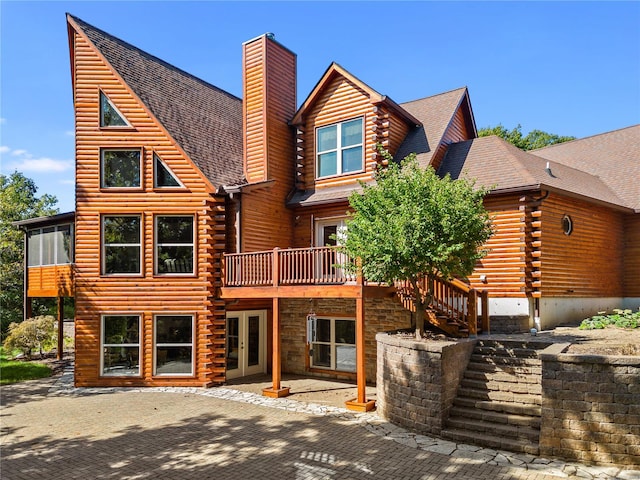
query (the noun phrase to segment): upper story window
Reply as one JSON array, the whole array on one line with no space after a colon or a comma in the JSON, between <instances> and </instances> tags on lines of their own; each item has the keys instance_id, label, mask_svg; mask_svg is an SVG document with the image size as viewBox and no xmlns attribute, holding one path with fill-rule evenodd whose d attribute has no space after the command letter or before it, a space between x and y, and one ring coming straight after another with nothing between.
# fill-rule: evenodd
<instances>
[{"instance_id":1,"label":"upper story window","mask_svg":"<svg viewBox=\"0 0 640 480\"><path fill-rule=\"evenodd\" d=\"M124 117L104 93L100 90L100 127L129 127L131 126Z\"/></svg>"},{"instance_id":2,"label":"upper story window","mask_svg":"<svg viewBox=\"0 0 640 480\"><path fill-rule=\"evenodd\" d=\"M126 215L124 216L102 216L102 244L103 274L141 274L141 217L138 215Z\"/></svg>"},{"instance_id":3,"label":"upper story window","mask_svg":"<svg viewBox=\"0 0 640 480\"><path fill-rule=\"evenodd\" d=\"M166 165L158 155L154 152L153 156L154 160L154 188L180 188L184 186L177 178L170 168Z\"/></svg>"},{"instance_id":4,"label":"upper story window","mask_svg":"<svg viewBox=\"0 0 640 480\"><path fill-rule=\"evenodd\" d=\"M101 188L141 188L141 151L138 149L134 150L106 149L101 150Z\"/></svg>"},{"instance_id":5,"label":"upper story window","mask_svg":"<svg viewBox=\"0 0 640 480\"><path fill-rule=\"evenodd\" d=\"M156 274L194 274L194 216L156 216L156 233L155 237L156 245Z\"/></svg>"},{"instance_id":6,"label":"upper story window","mask_svg":"<svg viewBox=\"0 0 640 480\"><path fill-rule=\"evenodd\" d=\"M72 224L66 224L29 230L27 243L28 247L28 266L38 266L68 264L72 263L73 255L73 231Z\"/></svg>"},{"instance_id":7,"label":"upper story window","mask_svg":"<svg viewBox=\"0 0 640 480\"><path fill-rule=\"evenodd\" d=\"M363 170L363 118L355 119L317 129L316 153L317 157L317 177L319 178L361 171Z\"/></svg>"}]
</instances>

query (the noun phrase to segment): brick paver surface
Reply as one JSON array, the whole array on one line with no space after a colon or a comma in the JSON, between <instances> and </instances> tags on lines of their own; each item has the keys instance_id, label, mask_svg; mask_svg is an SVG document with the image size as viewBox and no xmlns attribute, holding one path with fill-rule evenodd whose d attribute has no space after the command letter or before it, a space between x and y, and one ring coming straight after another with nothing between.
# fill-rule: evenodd
<instances>
[{"instance_id":1,"label":"brick paver surface","mask_svg":"<svg viewBox=\"0 0 640 480\"><path fill-rule=\"evenodd\" d=\"M309 479L530 479L557 478L526 470L474 463L469 459L418 450L372 434L360 426L332 416L318 416L190 394L155 392L120 392L72 395L47 395L47 381L37 384L9 386L2 388L0 474L3 480L60 478L69 479Z\"/></svg>"}]
</instances>

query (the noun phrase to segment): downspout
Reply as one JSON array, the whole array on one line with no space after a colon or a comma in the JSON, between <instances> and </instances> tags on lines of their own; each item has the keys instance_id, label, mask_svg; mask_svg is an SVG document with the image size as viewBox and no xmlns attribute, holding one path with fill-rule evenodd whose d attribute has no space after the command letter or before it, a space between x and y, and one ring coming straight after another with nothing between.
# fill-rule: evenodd
<instances>
[{"instance_id":1,"label":"downspout","mask_svg":"<svg viewBox=\"0 0 640 480\"><path fill-rule=\"evenodd\" d=\"M237 206L235 216L236 244L235 249L237 253L241 253L241 248L242 244L241 233L242 232L241 225L241 213L242 209L241 192L233 192L229 194L232 200L232 201L236 202Z\"/></svg>"},{"instance_id":2,"label":"downspout","mask_svg":"<svg viewBox=\"0 0 640 480\"><path fill-rule=\"evenodd\" d=\"M30 300L28 296L28 267L29 263L28 254L28 234L26 229L22 229L24 235L23 238L23 246L24 250L23 261L23 320L27 320L31 315L31 309L29 304Z\"/></svg>"}]
</instances>

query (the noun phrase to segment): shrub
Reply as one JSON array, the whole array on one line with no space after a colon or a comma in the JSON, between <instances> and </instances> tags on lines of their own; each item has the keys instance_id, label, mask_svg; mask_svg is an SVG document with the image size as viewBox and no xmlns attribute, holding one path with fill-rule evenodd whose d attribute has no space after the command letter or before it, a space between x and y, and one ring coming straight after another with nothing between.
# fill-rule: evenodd
<instances>
[{"instance_id":1,"label":"shrub","mask_svg":"<svg viewBox=\"0 0 640 480\"><path fill-rule=\"evenodd\" d=\"M583 320L579 328L583 330L589 329L603 329L609 326L614 326L620 328L628 328L626 329L640 328L640 310L634 312L628 309L624 310L618 309L614 309L612 314L606 314L606 312L598 312L598 314L592 317Z\"/></svg>"},{"instance_id":2,"label":"shrub","mask_svg":"<svg viewBox=\"0 0 640 480\"><path fill-rule=\"evenodd\" d=\"M48 315L31 318L19 323L11 323L9 326L9 332L4 343L4 347L8 352L17 349L21 350L25 356L30 357L33 351L37 350L42 358L44 352L50 351L57 343L57 334L56 321L53 316Z\"/></svg>"}]
</instances>

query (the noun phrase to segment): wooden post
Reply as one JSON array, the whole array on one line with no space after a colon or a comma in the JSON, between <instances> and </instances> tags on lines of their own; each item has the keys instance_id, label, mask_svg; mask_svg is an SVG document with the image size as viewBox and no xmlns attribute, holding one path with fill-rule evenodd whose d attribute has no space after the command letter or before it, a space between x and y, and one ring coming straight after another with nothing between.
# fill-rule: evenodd
<instances>
[{"instance_id":1,"label":"wooden post","mask_svg":"<svg viewBox=\"0 0 640 480\"><path fill-rule=\"evenodd\" d=\"M57 302L58 329L57 348L57 359L61 361L63 357L64 339L64 297L58 297Z\"/></svg>"},{"instance_id":2,"label":"wooden post","mask_svg":"<svg viewBox=\"0 0 640 480\"><path fill-rule=\"evenodd\" d=\"M484 334L490 334L490 330L489 307L488 294L487 290L482 290L481 292L482 326L482 330Z\"/></svg>"},{"instance_id":3,"label":"wooden post","mask_svg":"<svg viewBox=\"0 0 640 480\"><path fill-rule=\"evenodd\" d=\"M281 361L280 338L279 302L279 298L274 295L273 303L272 352L272 387L263 389L263 395L272 398L278 398L288 396L290 392L290 387L281 387ZM274 262L277 257L274 253Z\"/></svg>"},{"instance_id":4,"label":"wooden post","mask_svg":"<svg viewBox=\"0 0 640 480\"><path fill-rule=\"evenodd\" d=\"M474 288L469 291L468 302L468 324L469 338L473 338L477 337L477 325L478 321L477 308L477 298L478 300L477 292Z\"/></svg>"},{"instance_id":5,"label":"wooden post","mask_svg":"<svg viewBox=\"0 0 640 480\"><path fill-rule=\"evenodd\" d=\"M273 274L272 282L273 280L273 286L278 288L279 284L280 269L279 260L279 248L275 247L273 251L273 266L272 264L273 271L272 276ZM274 311L274 315L275 317L275 313Z\"/></svg>"},{"instance_id":6,"label":"wooden post","mask_svg":"<svg viewBox=\"0 0 640 480\"><path fill-rule=\"evenodd\" d=\"M365 311L364 286L364 280L362 275L361 260L357 259L358 267L356 279L356 284L361 288L356 299L356 367L357 389L357 398L346 402L347 409L351 410L365 412L375 409L375 400L367 401L366 396L365 346Z\"/></svg>"}]
</instances>

